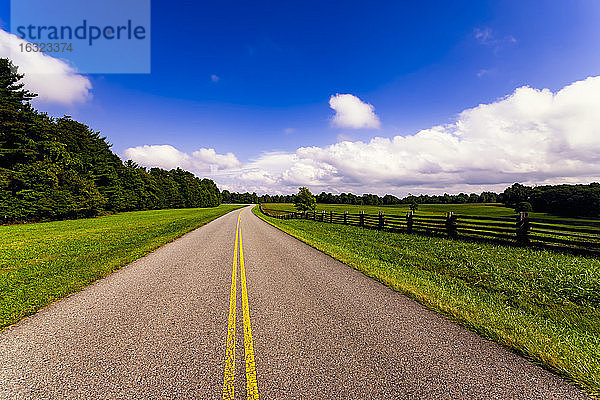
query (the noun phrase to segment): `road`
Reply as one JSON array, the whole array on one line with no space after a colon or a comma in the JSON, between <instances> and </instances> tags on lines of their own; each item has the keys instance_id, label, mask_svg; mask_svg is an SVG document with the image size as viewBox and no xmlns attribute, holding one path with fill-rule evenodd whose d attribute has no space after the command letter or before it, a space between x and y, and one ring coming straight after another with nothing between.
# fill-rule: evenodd
<instances>
[{"instance_id":1,"label":"road","mask_svg":"<svg viewBox=\"0 0 600 400\"><path fill-rule=\"evenodd\" d=\"M555 375L449 321L388 288L266 224L245 208L213 221L84 289L54 304L0 333L0 399L301 399L586 399L585 394Z\"/></svg>"}]
</instances>

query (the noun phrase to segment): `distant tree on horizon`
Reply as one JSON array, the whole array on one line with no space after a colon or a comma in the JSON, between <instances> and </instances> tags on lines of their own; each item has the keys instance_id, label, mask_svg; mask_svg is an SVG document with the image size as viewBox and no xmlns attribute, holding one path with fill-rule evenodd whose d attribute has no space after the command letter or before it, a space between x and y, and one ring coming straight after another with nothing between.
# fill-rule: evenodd
<instances>
[{"instance_id":1,"label":"distant tree on horizon","mask_svg":"<svg viewBox=\"0 0 600 400\"><path fill-rule=\"evenodd\" d=\"M414 201L410 203L409 207L412 213L416 212L418 209L419 205L420 204L415 201Z\"/></svg>"},{"instance_id":2,"label":"distant tree on horizon","mask_svg":"<svg viewBox=\"0 0 600 400\"><path fill-rule=\"evenodd\" d=\"M298 211L302 212L313 211L316 209L316 200L314 195L310 191L307 187L300 187L298 194L294 203L294 205Z\"/></svg>"}]
</instances>

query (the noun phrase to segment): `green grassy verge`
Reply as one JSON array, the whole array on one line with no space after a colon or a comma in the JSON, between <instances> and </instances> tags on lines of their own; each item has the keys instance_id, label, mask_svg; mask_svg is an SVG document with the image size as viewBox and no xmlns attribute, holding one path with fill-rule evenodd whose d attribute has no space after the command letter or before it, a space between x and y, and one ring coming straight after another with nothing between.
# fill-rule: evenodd
<instances>
[{"instance_id":1,"label":"green grassy verge","mask_svg":"<svg viewBox=\"0 0 600 400\"><path fill-rule=\"evenodd\" d=\"M252 211L264 220L291 235L398 291L415 299L429 308L443 314L485 337L508 347L571 380L595 396L600 396L600 266L600 259L589 256L578 256L545 250L504 246L491 243L482 243L364 229L356 227L323 223L306 220L282 220L266 217L255 207Z\"/></svg>"},{"instance_id":2,"label":"green grassy verge","mask_svg":"<svg viewBox=\"0 0 600 400\"><path fill-rule=\"evenodd\" d=\"M444 215L450 211L459 214L474 216L509 217L516 217L516 213L512 208L508 208L499 203L478 203L474 204L420 204L416 215ZM369 214L376 214L380 211L390 215L405 215L409 210L409 204L403 204L387 206L329 204L317 203L317 212L325 211L327 212L331 211L341 213L345 211L352 213L357 213L360 211L364 211ZM263 207L275 210L295 211L294 205L290 203L264 203ZM544 218L558 221L562 219L575 219L573 218L565 218L549 214L532 212L528 215L533 218Z\"/></svg>"},{"instance_id":3,"label":"green grassy verge","mask_svg":"<svg viewBox=\"0 0 600 400\"><path fill-rule=\"evenodd\" d=\"M182 235L242 206L223 205L215 208L165 210L130 212L97 218L17 225L0 226L0 330L35 312L54 301L82 289L86 286Z\"/></svg>"}]
</instances>

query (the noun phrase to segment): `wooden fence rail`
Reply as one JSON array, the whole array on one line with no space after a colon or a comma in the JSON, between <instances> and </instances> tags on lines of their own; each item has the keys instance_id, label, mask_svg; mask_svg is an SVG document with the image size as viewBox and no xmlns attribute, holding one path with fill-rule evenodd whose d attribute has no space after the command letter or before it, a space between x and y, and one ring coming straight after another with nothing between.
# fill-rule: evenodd
<instances>
[{"instance_id":1,"label":"wooden fence rail","mask_svg":"<svg viewBox=\"0 0 600 400\"><path fill-rule=\"evenodd\" d=\"M569 248L596 252L600 251L600 222L594 221L565 219L555 220L536 218L530 218L526 212L522 212L515 217L497 217L461 215L450 212L445 216L422 215L409 212L404 215L388 215L381 211L377 215L367 214L362 210L357 214L346 211L342 213L330 211L326 212L300 212L277 210L265 208L260 204L260 211L267 216L282 219L308 219L326 223L352 225L373 229L401 232L434 234L455 238L460 237L497 240L524 245L537 245L548 247Z\"/></svg>"}]
</instances>

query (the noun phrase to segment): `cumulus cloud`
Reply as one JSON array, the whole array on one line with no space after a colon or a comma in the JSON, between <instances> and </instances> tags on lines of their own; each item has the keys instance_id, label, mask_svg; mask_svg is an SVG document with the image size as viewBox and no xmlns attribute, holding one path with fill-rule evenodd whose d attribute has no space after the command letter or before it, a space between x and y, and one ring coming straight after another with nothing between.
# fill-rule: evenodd
<instances>
[{"instance_id":1,"label":"cumulus cloud","mask_svg":"<svg viewBox=\"0 0 600 400\"><path fill-rule=\"evenodd\" d=\"M0 30L0 57L11 59L15 65L19 67L18 71L25 75L23 81L27 89L38 94L37 101L67 105L83 102L90 98L92 86L88 78L78 74L76 70L66 62L41 52L24 52L20 51L20 45L29 43L13 34Z\"/></svg>"},{"instance_id":2,"label":"cumulus cloud","mask_svg":"<svg viewBox=\"0 0 600 400\"><path fill-rule=\"evenodd\" d=\"M331 96L329 103L330 107L335 111L332 121L334 126L357 129L362 128L380 128L380 121L374 111L374 107L370 104L362 102L359 98L351 94L337 94Z\"/></svg>"},{"instance_id":3,"label":"cumulus cloud","mask_svg":"<svg viewBox=\"0 0 600 400\"><path fill-rule=\"evenodd\" d=\"M287 193L296 191L298 186L306 185L315 191L341 191L405 194L409 192L427 192L431 193L467 191L500 190L516 181L530 184L587 182L600 179L600 77L591 77L567 86L555 93L547 89L520 87L508 96L490 104L483 104L460 113L454 123L432 127L407 136L376 137L367 142L344 140L328 146L302 147L293 152L267 152L244 164L233 162L229 165L222 163L211 176L222 188L274 193ZM188 155L169 146L168 159L181 159L184 164L198 156ZM238 160L231 154L230 160Z\"/></svg>"},{"instance_id":4,"label":"cumulus cloud","mask_svg":"<svg viewBox=\"0 0 600 400\"><path fill-rule=\"evenodd\" d=\"M223 155L221 154L217 154L214 149L202 148L192 153L192 159L196 162L207 165L212 166L217 169L222 169L237 168L242 164L240 162L234 154L230 152Z\"/></svg>"},{"instance_id":5,"label":"cumulus cloud","mask_svg":"<svg viewBox=\"0 0 600 400\"><path fill-rule=\"evenodd\" d=\"M125 158L132 160L139 164L149 167L159 167L170 170L179 167L185 168L191 164L191 156L181 151L170 145L145 145L125 149L124 153Z\"/></svg>"},{"instance_id":6,"label":"cumulus cloud","mask_svg":"<svg viewBox=\"0 0 600 400\"><path fill-rule=\"evenodd\" d=\"M214 173L220 170L240 167L241 163L233 153L219 154L212 148L201 148L190 155L177 149L170 145L145 145L128 148L123 152L126 159L130 159L141 165L149 167L160 167L166 169L171 169L179 167L201 174Z\"/></svg>"}]
</instances>

